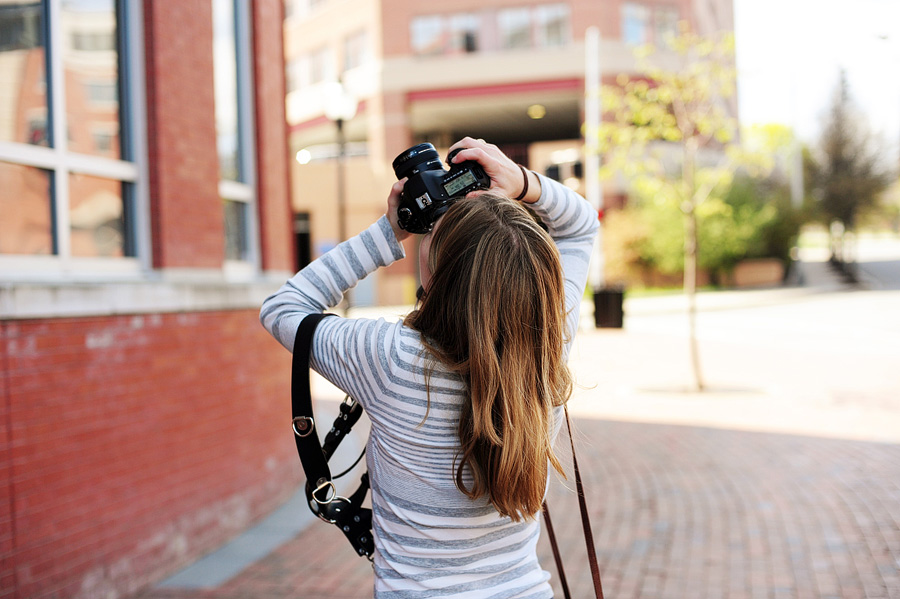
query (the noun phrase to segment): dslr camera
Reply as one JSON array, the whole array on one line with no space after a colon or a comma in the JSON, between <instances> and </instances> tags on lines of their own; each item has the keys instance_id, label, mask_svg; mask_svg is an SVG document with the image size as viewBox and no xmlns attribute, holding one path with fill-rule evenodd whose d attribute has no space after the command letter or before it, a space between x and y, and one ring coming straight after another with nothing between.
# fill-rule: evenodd
<instances>
[{"instance_id":1,"label":"dslr camera","mask_svg":"<svg viewBox=\"0 0 900 599\"><path fill-rule=\"evenodd\" d=\"M448 156L449 171L444 170L438 153L431 143L422 143L408 149L396 157L392 164L397 180L407 177L398 208L398 221L401 228L411 233L424 234L431 230L435 221L448 210L455 201L464 197L471 191L489 188L491 182L481 165L474 161L467 161L457 164L452 164L452 159L461 148L453 151Z\"/></svg>"}]
</instances>

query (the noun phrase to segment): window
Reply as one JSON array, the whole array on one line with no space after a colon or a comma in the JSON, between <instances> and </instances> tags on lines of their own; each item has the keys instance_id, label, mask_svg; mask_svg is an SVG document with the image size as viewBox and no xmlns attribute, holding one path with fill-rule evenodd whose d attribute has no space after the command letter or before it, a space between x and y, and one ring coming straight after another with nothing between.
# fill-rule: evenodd
<instances>
[{"instance_id":1,"label":"window","mask_svg":"<svg viewBox=\"0 0 900 599\"><path fill-rule=\"evenodd\" d=\"M529 48L532 44L531 35L531 17L529 8L514 8L499 11L497 17L501 49Z\"/></svg>"},{"instance_id":2,"label":"window","mask_svg":"<svg viewBox=\"0 0 900 599\"><path fill-rule=\"evenodd\" d=\"M0 161L0 189L4 190L0 197L0 211L4 215L0 220L0 253L5 254L36 255L49 255L56 252L57 244L54 238L53 226L51 182L53 178L52 171L35 167Z\"/></svg>"},{"instance_id":3,"label":"window","mask_svg":"<svg viewBox=\"0 0 900 599\"><path fill-rule=\"evenodd\" d=\"M84 94L88 103L94 106L105 106L111 108L117 108L118 104L118 90L114 81L84 81Z\"/></svg>"},{"instance_id":4,"label":"window","mask_svg":"<svg viewBox=\"0 0 900 599\"><path fill-rule=\"evenodd\" d=\"M4 92L0 97L0 106L4 115L10 115L13 119L5 118L0 124L0 142L14 142L48 146L50 142L47 129L48 113L46 86L47 77L45 28L46 24L46 9L38 1L6 8L0 12L0 58L4 66Z\"/></svg>"},{"instance_id":5,"label":"window","mask_svg":"<svg viewBox=\"0 0 900 599\"><path fill-rule=\"evenodd\" d=\"M304 17L306 16L323 5L327 3L327 0L285 0L285 18L298 17Z\"/></svg>"},{"instance_id":6,"label":"window","mask_svg":"<svg viewBox=\"0 0 900 599\"><path fill-rule=\"evenodd\" d=\"M219 191L223 201L223 213L225 236L225 262L252 263L255 259L255 223L253 207L255 203L255 174L252 141L252 84L250 72L250 56L249 7L248 0L213 0L213 55L216 129L220 171Z\"/></svg>"},{"instance_id":7,"label":"window","mask_svg":"<svg viewBox=\"0 0 900 599\"><path fill-rule=\"evenodd\" d=\"M95 150L99 153L104 154L110 153L114 151L114 144L115 134L113 131L105 130L101 128L98 128L92 131L92 136Z\"/></svg>"},{"instance_id":8,"label":"window","mask_svg":"<svg viewBox=\"0 0 900 599\"><path fill-rule=\"evenodd\" d=\"M115 51L116 47L116 41L113 32L105 31L72 31L72 48L81 51Z\"/></svg>"},{"instance_id":9,"label":"window","mask_svg":"<svg viewBox=\"0 0 900 599\"><path fill-rule=\"evenodd\" d=\"M439 54L444 51L444 30L443 19L441 16L432 15L416 17L411 21L411 45L414 54L421 55L428 55Z\"/></svg>"},{"instance_id":10,"label":"window","mask_svg":"<svg viewBox=\"0 0 900 599\"><path fill-rule=\"evenodd\" d=\"M330 47L326 46L313 52L310 56L310 65L309 69L310 77L309 84L314 84L329 81L335 81L337 77L335 66L334 55Z\"/></svg>"},{"instance_id":11,"label":"window","mask_svg":"<svg viewBox=\"0 0 900 599\"><path fill-rule=\"evenodd\" d=\"M287 91L291 92L299 90L309 85L310 79L310 58L307 54L293 59L288 62L286 66L287 84Z\"/></svg>"},{"instance_id":12,"label":"window","mask_svg":"<svg viewBox=\"0 0 900 599\"><path fill-rule=\"evenodd\" d=\"M518 7L494 10L486 9L476 12L460 12L447 15L426 15L413 18L410 27L411 45L415 55L432 55L459 54L535 48L563 47L571 43L571 10L568 4L554 3L527 7Z\"/></svg>"},{"instance_id":13,"label":"window","mask_svg":"<svg viewBox=\"0 0 900 599\"><path fill-rule=\"evenodd\" d=\"M214 0L213 5L214 31L214 68L215 116L220 172L220 178L229 181L242 181L239 158L239 117L237 87L238 83L235 7L234 0Z\"/></svg>"},{"instance_id":14,"label":"window","mask_svg":"<svg viewBox=\"0 0 900 599\"><path fill-rule=\"evenodd\" d=\"M634 3L626 3L622 5L622 39L626 44L635 45L640 45L648 43L649 39L649 30L650 12L649 8L643 5Z\"/></svg>"},{"instance_id":15,"label":"window","mask_svg":"<svg viewBox=\"0 0 900 599\"><path fill-rule=\"evenodd\" d=\"M477 15L469 13L463 13L451 16L449 20L449 40L448 51L451 53L469 53L479 51L479 24L480 20Z\"/></svg>"},{"instance_id":16,"label":"window","mask_svg":"<svg viewBox=\"0 0 900 599\"><path fill-rule=\"evenodd\" d=\"M370 58L368 42L368 34L364 29L347 37L344 41L343 57L344 63L344 72L366 64Z\"/></svg>"},{"instance_id":17,"label":"window","mask_svg":"<svg viewBox=\"0 0 900 599\"><path fill-rule=\"evenodd\" d=\"M126 102L136 76L130 65L138 35L125 35L129 25L125 0L48 0L5 3L0 8L0 55L5 79L0 94L0 217L0 258L7 273L32 272L34 256L54 259L40 264L52 271L78 269L86 264L82 259L120 258L115 264L136 270L137 262L120 259L137 256L135 201L139 180L133 118L135 106ZM91 261L91 268L107 269L113 263Z\"/></svg>"},{"instance_id":18,"label":"window","mask_svg":"<svg viewBox=\"0 0 900 599\"><path fill-rule=\"evenodd\" d=\"M564 4L537 6L535 10L536 32L537 36L536 43L538 47L561 47L567 45L570 40L570 10L568 5Z\"/></svg>"},{"instance_id":19,"label":"window","mask_svg":"<svg viewBox=\"0 0 900 599\"><path fill-rule=\"evenodd\" d=\"M337 77L335 66L334 55L330 47L324 46L310 53L299 56L289 61L286 66L287 84L287 92L296 91L324 81L335 81Z\"/></svg>"},{"instance_id":20,"label":"window","mask_svg":"<svg viewBox=\"0 0 900 599\"><path fill-rule=\"evenodd\" d=\"M669 38L677 37L678 31L679 12L677 7L657 7L654 12L654 41L657 46L662 47L666 45Z\"/></svg>"}]
</instances>

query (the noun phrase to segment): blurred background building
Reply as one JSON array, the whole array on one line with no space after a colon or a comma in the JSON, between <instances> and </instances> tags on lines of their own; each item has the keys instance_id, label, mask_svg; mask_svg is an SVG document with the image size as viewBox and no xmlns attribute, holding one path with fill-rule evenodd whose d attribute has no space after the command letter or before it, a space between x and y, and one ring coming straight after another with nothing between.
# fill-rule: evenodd
<instances>
[{"instance_id":1,"label":"blurred background building","mask_svg":"<svg viewBox=\"0 0 900 599\"><path fill-rule=\"evenodd\" d=\"M453 0L436 5L404 0L286 0L287 113L293 162L292 193L299 263L319 255L341 239L341 230L356 233L384 212L385 197L394 177L390 161L413 144L431 141L445 157L447 147L466 134L492 141L520 163L565 182L584 193L583 165L585 96L585 31L597 26L602 40L599 55L604 84L613 84L619 73L635 73L634 48L646 44L662 45L666 35L677 33L679 21L687 21L695 32L705 35L734 30L732 0L625 1L621 0L520 0L485 3L474 0ZM416 285L415 265L403 263L376 274L354 292L355 303L411 303ZM606 207L621 205L625 192L609 182L604 192ZM340 211L333 198L344 203Z\"/></svg>"},{"instance_id":2,"label":"blurred background building","mask_svg":"<svg viewBox=\"0 0 900 599\"><path fill-rule=\"evenodd\" d=\"M293 269L284 102L283 7L281 0L193 0L145 3L136 0L0 0L0 419L0 597L120 597L148 585L223 542L291 495L300 477L286 427L289 357L258 325L258 305Z\"/></svg>"}]
</instances>

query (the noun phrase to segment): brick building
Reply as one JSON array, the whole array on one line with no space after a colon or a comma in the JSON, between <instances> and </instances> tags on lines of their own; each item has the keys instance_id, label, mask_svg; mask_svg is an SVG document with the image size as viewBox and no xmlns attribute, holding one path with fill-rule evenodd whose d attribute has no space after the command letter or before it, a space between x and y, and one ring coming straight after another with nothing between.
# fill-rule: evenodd
<instances>
[{"instance_id":1,"label":"brick building","mask_svg":"<svg viewBox=\"0 0 900 599\"><path fill-rule=\"evenodd\" d=\"M121 597L164 577L227 539L289 496L300 480L287 426L289 356L258 325L258 305L296 267L290 228L288 149L284 109L283 6L281 0L187 0L164 2L131 0L0 0L0 419L0 597Z\"/></svg>"},{"instance_id":2,"label":"brick building","mask_svg":"<svg viewBox=\"0 0 900 599\"><path fill-rule=\"evenodd\" d=\"M294 174L293 203L298 225L298 248L315 257L338 241L335 202L323 200L337 195L335 122L327 117L337 81L357 102L356 114L341 124L346 142L346 230L356 233L384 210L384 199L394 176L390 164L396 155L417 142L431 141L444 156L446 147L466 134L496 143L522 163L585 190L583 174L586 53L585 34L589 27L598 27L601 40L598 56L605 83L614 83L619 73L635 73L634 47L649 43L661 46L666 35L677 31L679 21L688 21L694 31L705 35L734 30L732 0L498 0L488 3L477 0L453 0L438 4L401 0L288 0L285 28L288 83L287 109ZM415 287L413 265L378 274L381 280L360 292L360 301L409 302ZM604 190L607 206L622 202L624 190L609 182Z\"/></svg>"}]
</instances>

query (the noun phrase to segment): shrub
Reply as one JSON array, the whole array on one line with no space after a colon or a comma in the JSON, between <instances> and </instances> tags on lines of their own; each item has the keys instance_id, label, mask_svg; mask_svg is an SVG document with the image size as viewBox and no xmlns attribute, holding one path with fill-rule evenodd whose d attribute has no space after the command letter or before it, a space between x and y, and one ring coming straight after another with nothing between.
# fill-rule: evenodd
<instances>
[{"instance_id":1,"label":"shrub","mask_svg":"<svg viewBox=\"0 0 900 599\"><path fill-rule=\"evenodd\" d=\"M746 258L777 258L787 264L800 227L800 216L792 207L787 186L773 179L758 180L743 176L736 178L722 197L712 196L698 206L698 266L709 273L712 280L731 272L737 263ZM684 268L684 234L681 210L674 199L668 198L652 187L644 186L635 189L628 207L608 214L604 228L604 244L607 278L632 285L651 284L664 279L674 283Z\"/></svg>"}]
</instances>

